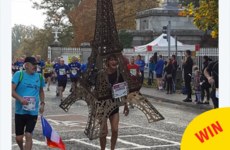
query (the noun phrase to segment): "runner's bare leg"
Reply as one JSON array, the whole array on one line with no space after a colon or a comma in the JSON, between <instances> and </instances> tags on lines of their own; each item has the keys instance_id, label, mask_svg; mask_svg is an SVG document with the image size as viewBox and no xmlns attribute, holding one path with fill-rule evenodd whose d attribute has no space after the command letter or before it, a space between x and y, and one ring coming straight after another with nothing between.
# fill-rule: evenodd
<instances>
[{"instance_id":1,"label":"runner's bare leg","mask_svg":"<svg viewBox=\"0 0 230 150\"><path fill-rule=\"evenodd\" d=\"M111 140L111 150L114 150L115 148L116 143L118 136L118 131L119 117L119 113L118 113L114 114L114 115L109 117L109 118L111 125L111 133L112 131Z\"/></svg>"},{"instance_id":2,"label":"runner's bare leg","mask_svg":"<svg viewBox=\"0 0 230 150\"><path fill-rule=\"evenodd\" d=\"M25 144L25 150L31 150L32 148L32 134L28 132L25 132L26 143Z\"/></svg>"},{"instance_id":3,"label":"runner's bare leg","mask_svg":"<svg viewBox=\"0 0 230 150\"><path fill-rule=\"evenodd\" d=\"M16 141L21 150L23 150L23 139L24 135L18 135L20 136L16 136Z\"/></svg>"},{"instance_id":4,"label":"runner's bare leg","mask_svg":"<svg viewBox=\"0 0 230 150\"><path fill-rule=\"evenodd\" d=\"M100 142L101 150L105 150L106 144L106 137L108 133L108 129L107 124L106 122L106 135L104 137L100 137Z\"/></svg>"}]
</instances>

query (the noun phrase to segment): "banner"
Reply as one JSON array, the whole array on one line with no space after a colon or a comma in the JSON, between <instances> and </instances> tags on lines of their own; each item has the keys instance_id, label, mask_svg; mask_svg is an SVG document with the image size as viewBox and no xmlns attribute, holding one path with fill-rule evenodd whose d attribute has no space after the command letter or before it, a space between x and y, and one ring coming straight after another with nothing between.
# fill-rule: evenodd
<instances>
[{"instance_id":1,"label":"banner","mask_svg":"<svg viewBox=\"0 0 230 150\"><path fill-rule=\"evenodd\" d=\"M79 59L80 59L80 55L75 54L71 54L69 55L68 56L68 64L72 62L72 57L74 56L78 58Z\"/></svg>"}]
</instances>

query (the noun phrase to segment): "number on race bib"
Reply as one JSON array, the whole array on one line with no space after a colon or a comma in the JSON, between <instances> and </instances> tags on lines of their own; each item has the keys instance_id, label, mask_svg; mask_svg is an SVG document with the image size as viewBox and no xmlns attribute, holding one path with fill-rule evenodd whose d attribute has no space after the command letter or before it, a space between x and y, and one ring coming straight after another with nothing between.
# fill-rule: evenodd
<instances>
[{"instance_id":1,"label":"number on race bib","mask_svg":"<svg viewBox=\"0 0 230 150\"><path fill-rule=\"evenodd\" d=\"M30 111L35 111L36 99L35 97L26 96L22 97L28 101L28 105L23 105L22 108L23 110Z\"/></svg>"},{"instance_id":2,"label":"number on race bib","mask_svg":"<svg viewBox=\"0 0 230 150\"><path fill-rule=\"evenodd\" d=\"M64 75L65 71L65 69L59 69L59 75Z\"/></svg>"},{"instance_id":3,"label":"number on race bib","mask_svg":"<svg viewBox=\"0 0 230 150\"><path fill-rule=\"evenodd\" d=\"M125 82L121 82L123 83L120 83L113 85L112 91L113 89L112 94L113 92L113 98L120 98L127 95L128 93L127 87L127 83Z\"/></svg>"},{"instance_id":4,"label":"number on race bib","mask_svg":"<svg viewBox=\"0 0 230 150\"><path fill-rule=\"evenodd\" d=\"M131 76L136 76L137 74L137 70L135 69L130 69L130 72Z\"/></svg>"}]
</instances>

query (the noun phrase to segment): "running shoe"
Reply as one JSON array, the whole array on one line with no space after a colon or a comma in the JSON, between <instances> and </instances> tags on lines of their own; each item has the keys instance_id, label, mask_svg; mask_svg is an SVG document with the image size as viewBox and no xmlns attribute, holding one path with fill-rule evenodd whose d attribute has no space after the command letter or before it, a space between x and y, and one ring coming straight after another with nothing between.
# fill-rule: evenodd
<instances>
[{"instance_id":1,"label":"running shoe","mask_svg":"<svg viewBox=\"0 0 230 150\"><path fill-rule=\"evenodd\" d=\"M202 104L209 104L209 101L206 101Z\"/></svg>"},{"instance_id":2,"label":"running shoe","mask_svg":"<svg viewBox=\"0 0 230 150\"><path fill-rule=\"evenodd\" d=\"M188 98L187 97L184 101L183 99L183 102L192 102L192 100Z\"/></svg>"}]
</instances>

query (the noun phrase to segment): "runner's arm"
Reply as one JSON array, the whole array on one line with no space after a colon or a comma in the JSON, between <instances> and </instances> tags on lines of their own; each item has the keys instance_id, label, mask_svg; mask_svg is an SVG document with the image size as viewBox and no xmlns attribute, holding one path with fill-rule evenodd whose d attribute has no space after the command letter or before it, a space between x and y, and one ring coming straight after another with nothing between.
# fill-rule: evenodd
<instances>
[{"instance_id":1,"label":"runner's arm","mask_svg":"<svg viewBox=\"0 0 230 150\"><path fill-rule=\"evenodd\" d=\"M45 97L43 88L40 88L40 92L39 93L40 97L40 101L41 103L44 102Z\"/></svg>"},{"instance_id":2,"label":"runner's arm","mask_svg":"<svg viewBox=\"0 0 230 150\"><path fill-rule=\"evenodd\" d=\"M44 92L43 88L40 88L39 95L40 93L40 106L41 104L39 111L39 112L43 115L45 103L44 100L45 99Z\"/></svg>"},{"instance_id":3,"label":"runner's arm","mask_svg":"<svg viewBox=\"0 0 230 150\"><path fill-rule=\"evenodd\" d=\"M12 97L20 101L23 105L27 105L28 104L27 100L23 99L21 96L16 93L16 89L17 85L16 84L12 82Z\"/></svg>"}]
</instances>

